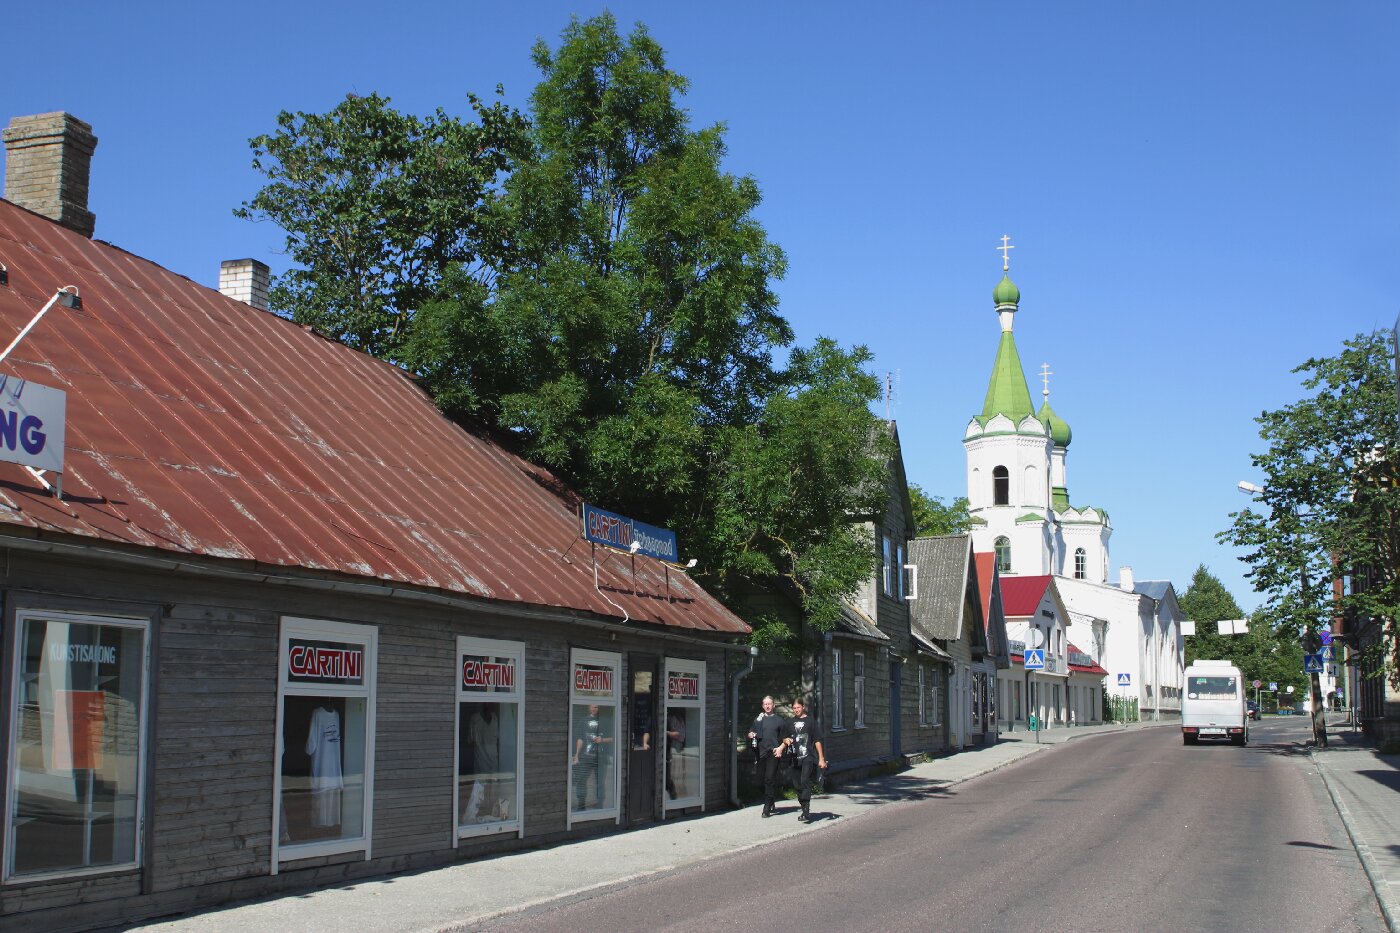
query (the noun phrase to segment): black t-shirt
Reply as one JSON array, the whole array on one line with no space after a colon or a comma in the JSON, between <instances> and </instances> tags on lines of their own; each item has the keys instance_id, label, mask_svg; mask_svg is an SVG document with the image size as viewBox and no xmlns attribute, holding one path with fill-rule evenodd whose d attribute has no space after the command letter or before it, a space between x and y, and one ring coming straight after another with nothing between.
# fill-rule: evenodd
<instances>
[{"instance_id":1,"label":"black t-shirt","mask_svg":"<svg viewBox=\"0 0 1400 933\"><path fill-rule=\"evenodd\" d=\"M796 757L799 762L806 762L810 754L811 760L816 761L815 744L822 740L814 721L809 715L793 719L789 725L790 733L794 740L794 747L796 751Z\"/></svg>"},{"instance_id":2,"label":"black t-shirt","mask_svg":"<svg viewBox=\"0 0 1400 933\"><path fill-rule=\"evenodd\" d=\"M757 733L759 750L770 753L775 748L790 734L788 720L778 714L761 713L755 720L751 731Z\"/></svg>"}]
</instances>

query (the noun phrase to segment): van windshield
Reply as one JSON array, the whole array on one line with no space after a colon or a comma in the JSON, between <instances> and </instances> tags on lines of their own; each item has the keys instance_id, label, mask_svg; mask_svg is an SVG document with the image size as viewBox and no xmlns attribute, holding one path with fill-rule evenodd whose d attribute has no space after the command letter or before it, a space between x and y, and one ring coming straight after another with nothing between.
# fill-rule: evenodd
<instances>
[{"instance_id":1,"label":"van windshield","mask_svg":"<svg viewBox=\"0 0 1400 933\"><path fill-rule=\"evenodd\" d=\"M1236 696L1236 678L1232 676L1204 676L1189 678L1187 688L1188 698L1232 698Z\"/></svg>"}]
</instances>

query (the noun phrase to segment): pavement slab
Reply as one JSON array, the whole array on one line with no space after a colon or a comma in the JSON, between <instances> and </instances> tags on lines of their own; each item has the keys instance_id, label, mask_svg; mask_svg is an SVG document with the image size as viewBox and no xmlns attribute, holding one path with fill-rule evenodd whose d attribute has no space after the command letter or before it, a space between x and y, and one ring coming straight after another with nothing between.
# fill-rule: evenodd
<instances>
[{"instance_id":1,"label":"pavement slab","mask_svg":"<svg viewBox=\"0 0 1400 933\"><path fill-rule=\"evenodd\" d=\"M1310 754L1340 815L1375 892L1381 911L1393 933L1400 933L1400 756L1381 756L1357 735L1334 728L1329 733L1329 746L1324 749L1313 748Z\"/></svg>"}]
</instances>

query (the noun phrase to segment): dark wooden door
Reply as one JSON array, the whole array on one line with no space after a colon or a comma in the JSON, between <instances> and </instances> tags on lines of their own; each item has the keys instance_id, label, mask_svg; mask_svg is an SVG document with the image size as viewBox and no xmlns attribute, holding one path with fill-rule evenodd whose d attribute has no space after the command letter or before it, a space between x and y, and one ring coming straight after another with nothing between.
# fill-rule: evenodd
<instances>
[{"instance_id":1,"label":"dark wooden door","mask_svg":"<svg viewBox=\"0 0 1400 933\"><path fill-rule=\"evenodd\" d=\"M628 763L628 799L627 822L632 825L650 822L656 819L657 747L665 738L658 726L659 659L655 656L632 654L628 660L631 675L630 708L630 749Z\"/></svg>"}]
</instances>

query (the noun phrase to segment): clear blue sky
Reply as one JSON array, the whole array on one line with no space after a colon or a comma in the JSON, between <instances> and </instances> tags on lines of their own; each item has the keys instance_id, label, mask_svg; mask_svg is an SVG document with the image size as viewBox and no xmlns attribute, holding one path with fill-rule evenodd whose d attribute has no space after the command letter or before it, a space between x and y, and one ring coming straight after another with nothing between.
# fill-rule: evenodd
<instances>
[{"instance_id":1,"label":"clear blue sky","mask_svg":"<svg viewBox=\"0 0 1400 933\"><path fill-rule=\"evenodd\" d=\"M1394 325L1400 215L1400 5L1393 2L1188 4L1132 2L870 3L746 2L609 4L623 26L643 20L693 87L685 100L696 125L727 124L730 171L755 176L765 194L760 219L789 256L790 272L777 290L802 343L822 334L872 348L879 370L898 374L897 415L910 479L945 499L966 492L961 432L982 403L999 333L989 293L1000 276L999 236L1013 236L1012 274L1024 295L1015 334L1038 403L1040 363L1052 366L1052 404L1075 431L1067 462L1071 501L1107 508L1113 520L1112 564L1185 588L1197 563L1207 563L1248 610L1258 604L1233 553L1213 540L1245 498L1235 490L1259 444L1253 416L1301 396L1292 368L1310 356L1334 354L1351 334ZM505 85L508 100L523 107L538 77L527 55L537 37L555 43L571 12L591 17L604 6L552 2L116 4L77 0L8 9L0 68L0 118L63 109L92 124L98 137L91 200L99 237L213 287L220 260L253 256L285 269L278 230L234 219L230 211L259 188L246 140L272 128L279 110L327 111L348 92L389 94L401 110L467 112L465 95Z\"/></svg>"}]
</instances>

